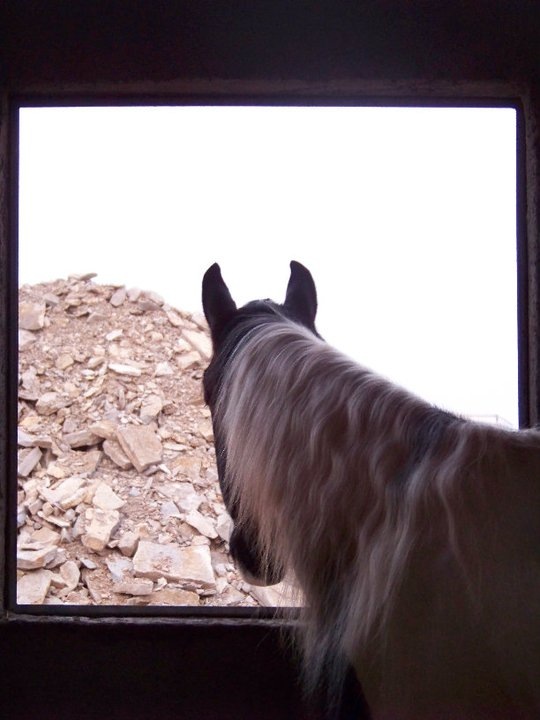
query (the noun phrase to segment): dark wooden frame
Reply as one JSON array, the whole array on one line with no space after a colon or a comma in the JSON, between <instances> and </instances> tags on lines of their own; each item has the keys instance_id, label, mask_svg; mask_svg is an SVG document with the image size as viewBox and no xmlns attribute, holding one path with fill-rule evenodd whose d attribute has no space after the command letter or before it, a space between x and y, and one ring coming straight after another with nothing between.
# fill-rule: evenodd
<instances>
[{"instance_id":1,"label":"dark wooden frame","mask_svg":"<svg viewBox=\"0 0 540 720\"><path fill-rule=\"evenodd\" d=\"M518 186L519 287L520 383L521 423L536 424L540 415L538 258L540 247L538 221L540 205L540 19L536 4L523 0L475 0L435 3L430 0L332 0L307 2L303 0L173 1L166 3L107 0L5 0L0 9L0 322L3 341L0 359L0 407L4 409L0 433L0 532L3 599L0 627L0 713L9 718L45 717L180 718L286 718L317 717L302 702L295 678L295 662L280 640L282 622L266 617L111 618L25 616L10 610L5 558L13 539L5 530L8 478L14 477L15 441L13 417L16 400L16 242L16 125L12 116L20 102L51 104L121 103L321 103L514 106L519 109Z\"/></svg>"}]
</instances>

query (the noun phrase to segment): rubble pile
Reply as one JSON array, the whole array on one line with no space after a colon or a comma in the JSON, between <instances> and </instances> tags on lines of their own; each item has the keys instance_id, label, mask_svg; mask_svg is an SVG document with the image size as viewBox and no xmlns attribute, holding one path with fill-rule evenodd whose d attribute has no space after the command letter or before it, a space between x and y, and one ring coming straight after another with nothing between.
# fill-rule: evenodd
<instances>
[{"instance_id":1,"label":"rubble pile","mask_svg":"<svg viewBox=\"0 0 540 720\"><path fill-rule=\"evenodd\" d=\"M227 551L231 524L218 488L210 413L202 398L201 376L212 351L204 318L172 308L156 293L94 283L92 274L20 288L19 301L18 513L17 586L19 604L141 605L196 605L243 606L291 604L283 587L253 588L241 579Z\"/></svg>"}]
</instances>

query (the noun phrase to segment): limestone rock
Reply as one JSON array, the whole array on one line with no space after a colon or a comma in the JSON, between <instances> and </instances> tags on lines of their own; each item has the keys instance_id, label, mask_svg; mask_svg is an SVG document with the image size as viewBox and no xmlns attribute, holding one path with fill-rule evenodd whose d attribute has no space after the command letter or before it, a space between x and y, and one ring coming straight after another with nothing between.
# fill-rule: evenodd
<instances>
[{"instance_id":1,"label":"limestone rock","mask_svg":"<svg viewBox=\"0 0 540 720\"><path fill-rule=\"evenodd\" d=\"M196 482L200 479L201 469L201 460L199 457L186 455L180 455L170 465L172 471L174 475L179 475L187 479L192 482Z\"/></svg>"},{"instance_id":2,"label":"limestone rock","mask_svg":"<svg viewBox=\"0 0 540 720\"><path fill-rule=\"evenodd\" d=\"M76 448L95 445L102 441L100 436L93 434L90 430L87 429L69 433L63 436L63 440L72 448Z\"/></svg>"},{"instance_id":3,"label":"limestone rock","mask_svg":"<svg viewBox=\"0 0 540 720\"><path fill-rule=\"evenodd\" d=\"M128 456L125 454L120 445L114 438L109 440L105 440L103 444L103 451L116 465L122 469L126 470L132 467L132 463Z\"/></svg>"},{"instance_id":4,"label":"limestone rock","mask_svg":"<svg viewBox=\"0 0 540 720\"><path fill-rule=\"evenodd\" d=\"M214 523L210 519L205 517L196 510L193 510L186 515L185 520L188 524L195 528L201 534L208 538L213 539L218 537Z\"/></svg>"},{"instance_id":5,"label":"limestone rock","mask_svg":"<svg viewBox=\"0 0 540 720\"><path fill-rule=\"evenodd\" d=\"M250 592L258 601L262 605L268 607L296 607L301 605L301 601L297 592L287 583L283 582L272 586L252 586Z\"/></svg>"},{"instance_id":6,"label":"limestone rock","mask_svg":"<svg viewBox=\"0 0 540 720\"><path fill-rule=\"evenodd\" d=\"M93 496L92 503L94 506L103 510L119 510L125 503L125 501L117 495L107 483L101 482L98 486Z\"/></svg>"},{"instance_id":7,"label":"limestone rock","mask_svg":"<svg viewBox=\"0 0 540 720\"><path fill-rule=\"evenodd\" d=\"M125 302L127 296L127 292L125 287L121 287L115 291L111 297L109 302L114 307L118 307Z\"/></svg>"},{"instance_id":8,"label":"limestone rock","mask_svg":"<svg viewBox=\"0 0 540 720\"><path fill-rule=\"evenodd\" d=\"M155 377L161 377L172 376L175 372L173 367L167 361L157 363L155 371Z\"/></svg>"},{"instance_id":9,"label":"limestone rock","mask_svg":"<svg viewBox=\"0 0 540 720\"><path fill-rule=\"evenodd\" d=\"M139 541L139 536L137 532L128 531L123 533L119 539L118 548L124 556L132 557L136 552Z\"/></svg>"},{"instance_id":10,"label":"limestone rock","mask_svg":"<svg viewBox=\"0 0 540 720\"><path fill-rule=\"evenodd\" d=\"M192 345L194 349L200 353L206 360L210 360L212 356L212 344L207 334L196 330L183 329L182 332L183 337Z\"/></svg>"},{"instance_id":11,"label":"limestone rock","mask_svg":"<svg viewBox=\"0 0 540 720\"><path fill-rule=\"evenodd\" d=\"M24 570L33 570L43 568L51 562L56 556L58 549L55 545L50 545L37 549L30 549L26 550L22 549L18 549L17 554L17 568Z\"/></svg>"},{"instance_id":12,"label":"limestone rock","mask_svg":"<svg viewBox=\"0 0 540 720\"><path fill-rule=\"evenodd\" d=\"M36 410L41 415L50 415L69 405L69 400L57 392L51 391L43 394L36 402Z\"/></svg>"},{"instance_id":13,"label":"limestone rock","mask_svg":"<svg viewBox=\"0 0 540 720\"><path fill-rule=\"evenodd\" d=\"M18 446L29 448L33 447L44 448L52 448L52 438L48 435L37 436L27 432L23 428L19 427L18 430Z\"/></svg>"},{"instance_id":14,"label":"limestone rock","mask_svg":"<svg viewBox=\"0 0 540 720\"><path fill-rule=\"evenodd\" d=\"M233 522L231 518L228 513L224 512L218 516L216 523L216 530L218 534L221 538L227 542L229 542L233 527Z\"/></svg>"},{"instance_id":15,"label":"limestone rock","mask_svg":"<svg viewBox=\"0 0 540 720\"><path fill-rule=\"evenodd\" d=\"M90 521L86 528L86 532L82 537L82 543L87 547L93 550L98 551L103 550L110 540L112 534L118 525L120 520L120 513L116 510L103 510L97 508L87 511L87 518Z\"/></svg>"},{"instance_id":16,"label":"limestone rock","mask_svg":"<svg viewBox=\"0 0 540 720\"><path fill-rule=\"evenodd\" d=\"M114 372L120 375L124 375L129 376L138 377L142 374L142 370L138 367L127 364L117 363L110 363L109 368Z\"/></svg>"},{"instance_id":17,"label":"limestone rock","mask_svg":"<svg viewBox=\"0 0 540 720\"><path fill-rule=\"evenodd\" d=\"M139 472L142 472L151 465L161 462L163 452L161 442L156 433L147 426L128 426L117 429L117 438L122 449Z\"/></svg>"},{"instance_id":18,"label":"limestone rock","mask_svg":"<svg viewBox=\"0 0 540 720\"><path fill-rule=\"evenodd\" d=\"M202 436L207 442L213 442L214 439L212 422L208 419L201 421L198 427L199 432Z\"/></svg>"},{"instance_id":19,"label":"limestone rock","mask_svg":"<svg viewBox=\"0 0 540 720\"><path fill-rule=\"evenodd\" d=\"M170 588L165 588L154 592L151 597L149 605L180 606L200 606L200 598L197 593L180 589Z\"/></svg>"},{"instance_id":20,"label":"limestone rock","mask_svg":"<svg viewBox=\"0 0 540 720\"><path fill-rule=\"evenodd\" d=\"M53 488L42 488L39 493L52 505L59 506L66 510L76 505L84 498L86 491L83 487L85 483L85 479L78 477L71 477L62 481Z\"/></svg>"},{"instance_id":21,"label":"limestone rock","mask_svg":"<svg viewBox=\"0 0 540 720\"><path fill-rule=\"evenodd\" d=\"M191 483L180 482L174 483L165 483L159 490L160 493L174 501L178 508L183 512L188 513L198 509L203 501L203 497L194 490Z\"/></svg>"},{"instance_id":22,"label":"limestone rock","mask_svg":"<svg viewBox=\"0 0 540 720\"><path fill-rule=\"evenodd\" d=\"M182 516L176 504L171 500L161 504L160 510L161 518L165 522L172 517L181 518Z\"/></svg>"},{"instance_id":23,"label":"limestone rock","mask_svg":"<svg viewBox=\"0 0 540 720\"><path fill-rule=\"evenodd\" d=\"M43 302L21 302L19 305L19 327L24 330L31 331L41 330L44 326L45 322L46 304Z\"/></svg>"},{"instance_id":24,"label":"limestone rock","mask_svg":"<svg viewBox=\"0 0 540 720\"><path fill-rule=\"evenodd\" d=\"M136 576L149 578L153 580L157 580L162 577L175 581L182 579L182 573L180 547L173 544L163 545L141 540L139 543L137 551L133 559L134 568L134 572Z\"/></svg>"},{"instance_id":25,"label":"limestone rock","mask_svg":"<svg viewBox=\"0 0 540 720\"><path fill-rule=\"evenodd\" d=\"M91 424L88 428L89 432L103 439L112 440L116 438L116 431L117 427L115 423L111 421L107 420L100 420Z\"/></svg>"},{"instance_id":26,"label":"limestone rock","mask_svg":"<svg viewBox=\"0 0 540 720\"><path fill-rule=\"evenodd\" d=\"M60 355L59 355L55 362L55 367L59 370L63 371L74 364L74 358L69 354L65 353Z\"/></svg>"},{"instance_id":27,"label":"limestone rock","mask_svg":"<svg viewBox=\"0 0 540 720\"><path fill-rule=\"evenodd\" d=\"M42 456L42 453L39 447L34 447L33 449L20 452L18 458L18 475L22 477L27 477L34 469L39 462Z\"/></svg>"},{"instance_id":28,"label":"limestone rock","mask_svg":"<svg viewBox=\"0 0 540 720\"><path fill-rule=\"evenodd\" d=\"M165 308L165 312L169 321L174 327L178 328L183 326L184 322L181 316L171 308Z\"/></svg>"},{"instance_id":29,"label":"limestone rock","mask_svg":"<svg viewBox=\"0 0 540 720\"><path fill-rule=\"evenodd\" d=\"M215 587L215 578L211 562L210 550L208 545L193 545L185 548L181 548L182 576L184 580L189 580L207 587Z\"/></svg>"},{"instance_id":30,"label":"limestone rock","mask_svg":"<svg viewBox=\"0 0 540 720\"><path fill-rule=\"evenodd\" d=\"M18 334L18 344L19 350L24 351L30 346L37 341L36 335L32 332L23 329L19 329Z\"/></svg>"},{"instance_id":31,"label":"limestone rock","mask_svg":"<svg viewBox=\"0 0 540 720\"><path fill-rule=\"evenodd\" d=\"M34 572L23 575L17 582L17 603L21 605L32 604L36 605L43 604L51 583L51 579L53 574L51 571L42 569Z\"/></svg>"},{"instance_id":32,"label":"limestone rock","mask_svg":"<svg viewBox=\"0 0 540 720\"><path fill-rule=\"evenodd\" d=\"M163 408L163 399L158 395L153 394L146 397L142 402L139 417L144 424L147 424L156 418L161 412Z\"/></svg>"},{"instance_id":33,"label":"limestone rock","mask_svg":"<svg viewBox=\"0 0 540 720\"><path fill-rule=\"evenodd\" d=\"M210 552L207 546L194 546L183 548L173 544L162 545L145 541L140 541L139 546L134 558L134 571L136 576L149 578L155 580L164 577L168 580L173 581L187 580L207 586L215 586L215 580L210 557Z\"/></svg>"},{"instance_id":34,"label":"limestone rock","mask_svg":"<svg viewBox=\"0 0 540 720\"><path fill-rule=\"evenodd\" d=\"M80 579L80 571L77 563L72 560L67 560L60 568L60 574L65 582L65 593L70 592L76 588Z\"/></svg>"},{"instance_id":35,"label":"limestone rock","mask_svg":"<svg viewBox=\"0 0 540 720\"><path fill-rule=\"evenodd\" d=\"M78 474L82 476L92 475L95 471L100 461L102 454L100 450L90 450L83 452L78 452L73 456L71 457L70 462L71 469Z\"/></svg>"},{"instance_id":36,"label":"limestone rock","mask_svg":"<svg viewBox=\"0 0 540 720\"><path fill-rule=\"evenodd\" d=\"M154 585L151 579L144 578L137 578L137 579L118 582L113 585L114 592L136 596L150 595L152 593Z\"/></svg>"},{"instance_id":37,"label":"limestone rock","mask_svg":"<svg viewBox=\"0 0 540 720\"><path fill-rule=\"evenodd\" d=\"M115 582L122 582L132 570L133 566L132 562L129 558L115 554L109 557L106 561L106 565L110 572L112 577Z\"/></svg>"},{"instance_id":38,"label":"limestone rock","mask_svg":"<svg viewBox=\"0 0 540 720\"><path fill-rule=\"evenodd\" d=\"M197 366L201 363L201 358L200 354L196 351L193 351L180 355L176 358L176 362L181 371L185 371L193 368Z\"/></svg>"}]
</instances>

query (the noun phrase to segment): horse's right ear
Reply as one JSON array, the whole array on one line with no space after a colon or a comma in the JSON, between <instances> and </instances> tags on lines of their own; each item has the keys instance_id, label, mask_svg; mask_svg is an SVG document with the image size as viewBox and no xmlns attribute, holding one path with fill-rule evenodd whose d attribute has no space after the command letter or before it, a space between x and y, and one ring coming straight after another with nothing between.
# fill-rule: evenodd
<instances>
[{"instance_id":1,"label":"horse's right ear","mask_svg":"<svg viewBox=\"0 0 540 720\"><path fill-rule=\"evenodd\" d=\"M236 305L222 277L220 267L215 263L205 272L202 283L202 301L204 313L210 328L213 340L215 340L224 326L228 321L236 310Z\"/></svg>"},{"instance_id":2,"label":"horse's right ear","mask_svg":"<svg viewBox=\"0 0 540 720\"><path fill-rule=\"evenodd\" d=\"M287 288L284 306L292 318L298 321L316 333L315 324L315 318L317 310L317 295L314 281L312 276L308 269L300 263L296 261L291 261L290 265L291 273Z\"/></svg>"}]
</instances>

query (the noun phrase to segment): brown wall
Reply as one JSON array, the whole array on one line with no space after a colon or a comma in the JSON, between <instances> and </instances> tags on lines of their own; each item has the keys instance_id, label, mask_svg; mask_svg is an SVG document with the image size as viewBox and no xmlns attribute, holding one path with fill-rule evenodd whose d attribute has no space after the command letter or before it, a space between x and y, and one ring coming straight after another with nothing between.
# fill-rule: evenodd
<instances>
[{"instance_id":1,"label":"brown wall","mask_svg":"<svg viewBox=\"0 0 540 720\"><path fill-rule=\"evenodd\" d=\"M520 265L522 311L520 317L523 422L532 423L539 419L538 346L538 262L540 70L540 13L537 3L526 0L466 0L438 3L428 0L330 0L319 2L273 0L137 2L58 0L5 0L0 7L0 330L3 340L0 358L0 524L6 520L7 483L16 448L7 435L7 417L13 420L15 356L7 351L16 318L16 207L13 193L10 142L16 140L9 112L19 99L33 103L114 102L330 102L440 104L453 103L517 104L522 110L518 227L523 249ZM0 626L0 711L3 717L154 718L285 718L316 717L302 705L291 659L283 652L275 625L269 621L199 620L30 619L6 612ZM3 553L0 559L1 583L6 576Z\"/></svg>"}]
</instances>

